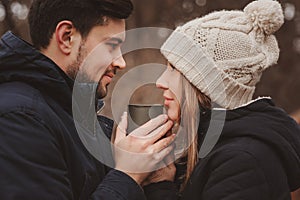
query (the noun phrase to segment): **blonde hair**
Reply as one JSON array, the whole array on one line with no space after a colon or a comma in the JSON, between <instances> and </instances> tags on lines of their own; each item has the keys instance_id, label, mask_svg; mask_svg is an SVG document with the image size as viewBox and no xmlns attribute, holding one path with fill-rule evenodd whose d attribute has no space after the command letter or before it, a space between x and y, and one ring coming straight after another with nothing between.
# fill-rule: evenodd
<instances>
[{"instance_id":1,"label":"blonde hair","mask_svg":"<svg viewBox=\"0 0 300 200\"><path fill-rule=\"evenodd\" d=\"M184 175L180 178L184 180L180 187L181 192L185 187L198 160L198 133L199 119L201 110L206 110L211 108L211 99L202 93L195 87L182 75L182 88L181 109L181 120L180 125L185 129L186 133L187 141L191 141L190 142L189 146L184 155L187 156L186 165L186 171Z\"/></svg>"}]
</instances>

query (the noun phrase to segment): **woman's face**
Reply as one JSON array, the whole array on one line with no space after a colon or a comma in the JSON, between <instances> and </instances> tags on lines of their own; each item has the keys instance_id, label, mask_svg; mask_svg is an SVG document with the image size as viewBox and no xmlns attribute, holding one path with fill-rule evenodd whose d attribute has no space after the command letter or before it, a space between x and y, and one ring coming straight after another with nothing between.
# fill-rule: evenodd
<instances>
[{"instance_id":1,"label":"woman's face","mask_svg":"<svg viewBox=\"0 0 300 200\"><path fill-rule=\"evenodd\" d=\"M164 99L164 104L167 111L167 114L172 121L179 122L180 116L180 110L181 88L181 73L177 70L169 63L167 68L164 73L160 76L156 83L156 86L164 91L163 95Z\"/></svg>"}]
</instances>

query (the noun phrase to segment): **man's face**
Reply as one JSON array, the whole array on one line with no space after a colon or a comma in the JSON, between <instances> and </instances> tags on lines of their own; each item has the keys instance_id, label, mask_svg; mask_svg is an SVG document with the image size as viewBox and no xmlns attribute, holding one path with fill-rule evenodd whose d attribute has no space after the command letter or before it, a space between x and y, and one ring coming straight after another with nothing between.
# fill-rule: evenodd
<instances>
[{"instance_id":1,"label":"man's face","mask_svg":"<svg viewBox=\"0 0 300 200\"><path fill-rule=\"evenodd\" d=\"M98 83L97 89L96 93L98 98L104 98L107 94L107 87L110 83L115 75L118 69L122 69L126 67L126 64L122 56L121 49L121 45L125 39L125 20L108 19L107 25L97 26L93 27L88 35L80 44L77 55L76 61L73 62L72 65L68 66L67 74L72 78L76 79L76 75L78 75L79 69L85 77L86 81Z\"/></svg>"}]
</instances>

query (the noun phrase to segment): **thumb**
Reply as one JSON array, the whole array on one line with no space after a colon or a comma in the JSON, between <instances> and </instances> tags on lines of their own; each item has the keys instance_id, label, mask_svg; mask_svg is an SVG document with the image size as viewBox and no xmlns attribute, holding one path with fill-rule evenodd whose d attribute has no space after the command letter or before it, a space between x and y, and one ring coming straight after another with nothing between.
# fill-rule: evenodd
<instances>
[{"instance_id":1,"label":"thumb","mask_svg":"<svg viewBox=\"0 0 300 200\"><path fill-rule=\"evenodd\" d=\"M121 118L121 120L118 126L117 127L116 134L115 143L117 143L121 140L126 137L128 122L127 116L127 112L124 112Z\"/></svg>"}]
</instances>

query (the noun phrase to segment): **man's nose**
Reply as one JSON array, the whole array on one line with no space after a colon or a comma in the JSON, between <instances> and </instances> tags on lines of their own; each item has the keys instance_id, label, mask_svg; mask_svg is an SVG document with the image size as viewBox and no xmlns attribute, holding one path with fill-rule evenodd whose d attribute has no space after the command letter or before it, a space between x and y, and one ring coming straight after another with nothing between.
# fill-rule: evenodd
<instances>
[{"instance_id":1,"label":"man's nose","mask_svg":"<svg viewBox=\"0 0 300 200\"><path fill-rule=\"evenodd\" d=\"M126 63L122 55L120 55L120 56L114 59L112 64L115 68L116 67L120 69L124 69L126 67Z\"/></svg>"}]
</instances>

